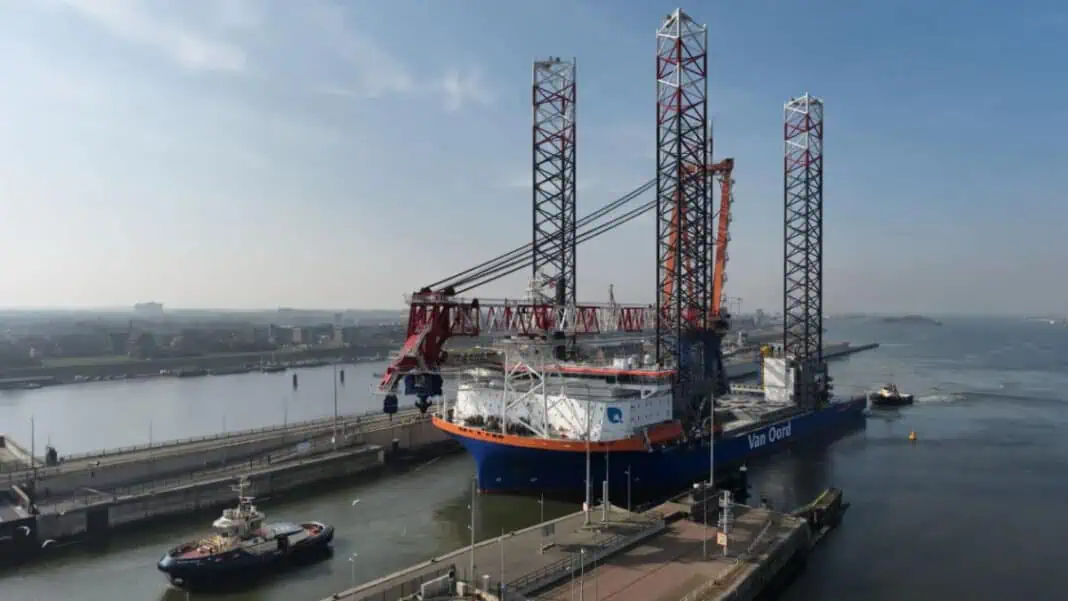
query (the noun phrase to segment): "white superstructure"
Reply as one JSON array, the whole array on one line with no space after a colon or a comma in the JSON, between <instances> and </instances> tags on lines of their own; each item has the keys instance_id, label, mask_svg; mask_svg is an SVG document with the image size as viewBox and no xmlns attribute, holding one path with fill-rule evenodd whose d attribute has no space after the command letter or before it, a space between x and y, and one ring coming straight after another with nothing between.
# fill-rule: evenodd
<instances>
[{"instance_id":1,"label":"white superstructure","mask_svg":"<svg viewBox=\"0 0 1068 601\"><path fill-rule=\"evenodd\" d=\"M670 421L673 417L671 387L666 381L651 376L657 372L641 369L636 358L616 359L612 365L612 370L625 370L632 375L626 378L606 378L615 382L567 376L532 362L530 349L509 348L506 353L506 370L494 373L484 369L466 370L457 387L454 400L445 400L443 412L454 423L545 438L605 442L630 438L651 426ZM646 371L651 377L641 377Z\"/></svg>"},{"instance_id":2,"label":"white superstructure","mask_svg":"<svg viewBox=\"0 0 1068 601\"><path fill-rule=\"evenodd\" d=\"M560 372L561 364L546 365L547 349L515 345L505 349L504 371L481 368L464 369L452 399L443 400L443 418L459 425L548 439L607 442L632 438L650 427L674 420L673 397L669 379L655 369L642 367L638 357L614 358L609 366L566 364L567 368L580 370L589 376L604 371L603 378L569 376ZM716 399L717 410L729 412L729 419L717 423L726 431L748 427L764 420L770 415L795 410L796 368L781 355L746 361L729 362L725 367L728 378L760 373L760 385L733 384L729 395ZM845 344L829 347L838 353L849 346Z\"/></svg>"},{"instance_id":3,"label":"white superstructure","mask_svg":"<svg viewBox=\"0 0 1068 601\"><path fill-rule=\"evenodd\" d=\"M453 422L472 425L519 426L541 437L561 439L584 440L599 442L630 438L643 429L672 419L672 396L670 388L640 390L621 386L600 385L582 380L552 378L549 384L505 386L503 379L480 382L466 382L459 385L455 400L447 404L446 411L451 410Z\"/></svg>"}]
</instances>

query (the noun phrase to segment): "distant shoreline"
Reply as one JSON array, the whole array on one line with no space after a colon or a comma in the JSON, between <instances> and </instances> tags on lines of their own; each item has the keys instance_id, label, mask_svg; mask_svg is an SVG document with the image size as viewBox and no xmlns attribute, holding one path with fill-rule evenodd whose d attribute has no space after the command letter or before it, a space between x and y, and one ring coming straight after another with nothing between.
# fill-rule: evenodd
<instances>
[{"instance_id":1,"label":"distant shoreline","mask_svg":"<svg viewBox=\"0 0 1068 601\"><path fill-rule=\"evenodd\" d=\"M894 316L882 317L881 320L884 323L914 325L926 325L939 326L943 325L942 322L926 317L919 315L907 315L903 316Z\"/></svg>"},{"instance_id":2,"label":"distant shoreline","mask_svg":"<svg viewBox=\"0 0 1068 601\"><path fill-rule=\"evenodd\" d=\"M168 375L176 376L184 370L192 370L187 375L206 375L214 370L219 370L219 375L256 371L260 365L274 365L288 367L316 366L332 361L363 362L385 357L396 347L372 347L312 349L286 352L228 353L196 356L153 359L138 359L126 357L88 358L84 361L67 361L39 366L11 368L0 368L0 386L7 388L33 388L39 386L105 379L127 379L153 377Z\"/></svg>"}]
</instances>

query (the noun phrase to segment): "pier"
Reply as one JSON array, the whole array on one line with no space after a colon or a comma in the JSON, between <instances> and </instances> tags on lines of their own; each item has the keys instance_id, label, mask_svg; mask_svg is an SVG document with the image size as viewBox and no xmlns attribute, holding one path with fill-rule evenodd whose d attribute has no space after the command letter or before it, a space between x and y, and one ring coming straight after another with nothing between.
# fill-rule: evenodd
<instances>
[{"instance_id":1,"label":"pier","mask_svg":"<svg viewBox=\"0 0 1068 601\"><path fill-rule=\"evenodd\" d=\"M490 601L567 601L578 598L644 601L748 601L780 583L803 562L812 545L812 534L806 520L766 509L732 504L726 534L714 523L699 523L691 506L682 498L641 513L612 506L595 507L588 516L582 511L457 550L328 597L321 601L399 601L423 592L423 598L460 599L479 598Z\"/></svg>"},{"instance_id":2,"label":"pier","mask_svg":"<svg viewBox=\"0 0 1068 601\"><path fill-rule=\"evenodd\" d=\"M111 530L166 516L176 516L234 502L232 486L238 476L248 477L251 495L262 497L276 496L304 486L355 476L382 467L394 456L415 453L438 454L458 447L431 424L429 417L412 408L390 417L380 414L315 420L282 428L267 428L61 458L57 465L46 465L39 458L31 459L22 447L4 437L4 451L24 468L0 474L0 483L9 491L6 502L0 505L0 558L10 551L38 549L45 540L104 539Z\"/></svg>"}]
</instances>

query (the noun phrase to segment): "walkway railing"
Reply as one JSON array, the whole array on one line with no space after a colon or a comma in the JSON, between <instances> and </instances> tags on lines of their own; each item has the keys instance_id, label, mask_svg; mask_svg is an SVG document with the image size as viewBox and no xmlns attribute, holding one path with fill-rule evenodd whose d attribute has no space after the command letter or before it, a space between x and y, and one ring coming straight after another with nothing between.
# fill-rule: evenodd
<instances>
[{"instance_id":1,"label":"walkway railing","mask_svg":"<svg viewBox=\"0 0 1068 601\"><path fill-rule=\"evenodd\" d=\"M744 552L734 557L733 563L724 571L712 579L705 582L684 597L679 601L701 601L710 595L716 588L727 585L740 567L757 553L757 548L767 542L765 537L769 531L777 522L773 513L765 522L757 535Z\"/></svg>"},{"instance_id":2,"label":"walkway railing","mask_svg":"<svg viewBox=\"0 0 1068 601\"><path fill-rule=\"evenodd\" d=\"M333 420L332 416L290 423L285 425L275 425L229 432L212 434L129 446L95 451L68 454L62 456L62 461L69 461L99 458L151 449L159 449L207 441L246 437L258 434L278 433L310 427L323 424L330 425ZM379 417L383 419L388 418L380 411L371 410L364 413L339 416L339 421L351 421L357 418Z\"/></svg>"},{"instance_id":3,"label":"walkway railing","mask_svg":"<svg viewBox=\"0 0 1068 601\"><path fill-rule=\"evenodd\" d=\"M439 569L410 579L399 583L383 591L363 595L356 593L351 595L339 594L334 597L346 601L398 601L419 592L422 585L427 582L446 575L451 571L455 573L456 565L450 564Z\"/></svg>"},{"instance_id":4,"label":"walkway railing","mask_svg":"<svg viewBox=\"0 0 1068 601\"><path fill-rule=\"evenodd\" d=\"M60 465L46 466L39 460L35 475L39 479L64 471L66 464L76 461L85 461L91 459L100 459L147 450L160 450L203 442L234 440L233 444L241 444L239 439L262 435L302 434L331 426L334 419L329 417L281 425L167 441L150 444L136 445L88 453L73 454L62 456ZM338 426L350 427L359 423L360 428L366 431L367 427L385 422L399 425L404 418L421 415L413 408L394 415L391 423L389 416L377 411L339 417ZM6 471L0 470L0 474L6 474L6 486L26 482L34 471L23 464L18 471ZM4 481L0 481L0 486L4 485Z\"/></svg>"},{"instance_id":5,"label":"walkway railing","mask_svg":"<svg viewBox=\"0 0 1068 601\"><path fill-rule=\"evenodd\" d=\"M532 593L546 587L571 574L579 572L585 566L589 566L628 545L644 539L665 528L664 516L658 512L651 511L634 517L634 522L646 525L636 532L620 533L587 545L581 545L580 550L558 561L513 580L507 584L507 590L524 595Z\"/></svg>"},{"instance_id":6,"label":"walkway railing","mask_svg":"<svg viewBox=\"0 0 1068 601\"><path fill-rule=\"evenodd\" d=\"M251 471L277 465L284 462L287 467L303 465L321 460L334 449L333 445L322 443L313 446L306 452L289 451L283 454L273 454L237 462L221 467L199 470L172 477L167 477L129 486L105 490L82 488L75 495L62 499L38 504L39 511L44 514L62 512L99 503L112 502L124 498L155 494L185 485L197 483L216 478L233 478L237 476L247 475ZM363 444L353 439L337 446L339 451Z\"/></svg>"}]
</instances>

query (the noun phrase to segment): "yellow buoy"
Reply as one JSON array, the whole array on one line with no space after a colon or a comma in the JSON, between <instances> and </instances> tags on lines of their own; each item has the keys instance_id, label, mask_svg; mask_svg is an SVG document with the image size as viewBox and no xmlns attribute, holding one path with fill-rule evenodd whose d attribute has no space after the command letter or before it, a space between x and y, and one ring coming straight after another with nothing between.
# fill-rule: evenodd
<instances>
[{"instance_id":1,"label":"yellow buoy","mask_svg":"<svg viewBox=\"0 0 1068 601\"><path fill-rule=\"evenodd\" d=\"M917 436L915 432L916 431L911 431L908 437L908 440L914 442L917 440Z\"/></svg>"}]
</instances>

